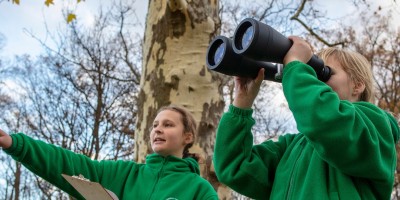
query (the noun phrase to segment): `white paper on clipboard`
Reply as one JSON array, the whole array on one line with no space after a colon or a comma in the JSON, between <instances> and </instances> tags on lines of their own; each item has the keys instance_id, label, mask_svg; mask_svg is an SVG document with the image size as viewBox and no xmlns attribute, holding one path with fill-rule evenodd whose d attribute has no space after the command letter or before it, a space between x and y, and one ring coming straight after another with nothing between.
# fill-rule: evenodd
<instances>
[{"instance_id":1,"label":"white paper on clipboard","mask_svg":"<svg viewBox=\"0 0 400 200\"><path fill-rule=\"evenodd\" d=\"M87 200L118 200L118 198L114 193L109 190L105 189L102 185L96 182L92 182L80 176L71 176L64 174L61 175Z\"/></svg>"}]
</instances>

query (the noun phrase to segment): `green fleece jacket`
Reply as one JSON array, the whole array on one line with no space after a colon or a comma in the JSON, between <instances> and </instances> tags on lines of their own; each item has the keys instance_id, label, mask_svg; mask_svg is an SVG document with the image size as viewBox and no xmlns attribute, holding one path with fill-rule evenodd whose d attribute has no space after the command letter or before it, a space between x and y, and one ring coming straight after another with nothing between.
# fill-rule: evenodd
<instances>
[{"instance_id":1,"label":"green fleece jacket","mask_svg":"<svg viewBox=\"0 0 400 200\"><path fill-rule=\"evenodd\" d=\"M178 200L207 199L218 199L217 195L211 184L204 179L199 174L199 168L197 162L191 158L182 159L172 156L164 157L157 154L152 154L146 157L146 164L140 164L130 161L100 161L92 160L87 157L62 148L33 139L23 134L11 134L13 141L12 146L4 151L22 164L31 171L61 189L73 196L79 199L84 199L60 174L66 174L71 176L80 174L91 181L98 182L104 187L117 195L120 200L126 199L133 200L144 200L151 199L157 200L174 199Z\"/></svg>"},{"instance_id":2,"label":"green fleece jacket","mask_svg":"<svg viewBox=\"0 0 400 200\"><path fill-rule=\"evenodd\" d=\"M399 137L399 127L395 119L389 114L372 104L365 102L352 103L348 101L340 100L337 94L327 85L317 79L314 71L309 65L296 61L287 64L284 69L282 82L284 94L297 124L298 134L285 134L276 141L269 140L254 146L251 129L255 122L252 116L252 110L239 109L231 105L227 113L223 115L218 128L214 156L215 169L218 179L239 193L255 199L283 200L287 199L300 200L326 200L330 199L359 200L389 200L394 182L394 173L396 165L396 154L395 145Z\"/></svg>"}]
</instances>

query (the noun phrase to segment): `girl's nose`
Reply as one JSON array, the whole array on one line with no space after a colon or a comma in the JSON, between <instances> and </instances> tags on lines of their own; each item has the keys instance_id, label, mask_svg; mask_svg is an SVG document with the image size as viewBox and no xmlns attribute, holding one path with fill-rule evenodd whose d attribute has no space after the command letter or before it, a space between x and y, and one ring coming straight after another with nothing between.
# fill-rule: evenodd
<instances>
[{"instance_id":1,"label":"girl's nose","mask_svg":"<svg viewBox=\"0 0 400 200\"><path fill-rule=\"evenodd\" d=\"M159 126L157 126L153 128L155 133L161 133L161 127Z\"/></svg>"}]
</instances>

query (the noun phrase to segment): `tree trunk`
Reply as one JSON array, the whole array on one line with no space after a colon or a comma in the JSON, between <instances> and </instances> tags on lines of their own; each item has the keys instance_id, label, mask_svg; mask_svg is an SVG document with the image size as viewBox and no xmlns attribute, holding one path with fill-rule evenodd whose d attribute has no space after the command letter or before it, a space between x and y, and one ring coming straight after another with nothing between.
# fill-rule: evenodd
<instances>
[{"instance_id":1,"label":"tree trunk","mask_svg":"<svg viewBox=\"0 0 400 200\"><path fill-rule=\"evenodd\" d=\"M15 192L14 200L19 200L20 194L21 178L21 164L18 162L14 162L16 163L16 167L14 175L15 179L14 183L14 187L13 188Z\"/></svg>"},{"instance_id":2,"label":"tree trunk","mask_svg":"<svg viewBox=\"0 0 400 200\"><path fill-rule=\"evenodd\" d=\"M143 65L140 85L141 89L138 103L137 130L135 134L135 158L137 162L144 162L146 155L152 152L149 139L149 130L159 108L169 104L177 104L185 107L193 113L199 124L199 131L195 145L191 148L191 152L197 153L202 157L199 163L202 176L208 180L218 191L220 184L216 178L212 165L212 160L215 138L215 131L221 115L225 106L222 94L222 78L217 74L208 70L205 61L206 53L209 42L219 32L218 0L194 0L190 1L182 0L168 0L164 1L149 1L149 8L147 16L143 49Z\"/></svg>"}]
</instances>

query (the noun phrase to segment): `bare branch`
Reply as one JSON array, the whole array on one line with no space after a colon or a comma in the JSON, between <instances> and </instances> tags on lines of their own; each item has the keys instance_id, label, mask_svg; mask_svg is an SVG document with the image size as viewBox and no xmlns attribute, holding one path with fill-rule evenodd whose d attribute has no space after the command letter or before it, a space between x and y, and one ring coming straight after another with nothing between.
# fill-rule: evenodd
<instances>
[{"instance_id":1,"label":"bare branch","mask_svg":"<svg viewBox=\"0 0 400 200\"><path fill-rule=\"evenodd\" d=\"M303 10L304 10L307 0L302 0L301 4L300 5L297 10L292 17L289 18L292 20L294 20L298 22L313 36L324 44L330 47L339 45L344 46L346 43L346 41L338 42L334 43L330 43L318 34L310 27L303 21L299 17Z\"/></svg>"}]
</instances>

